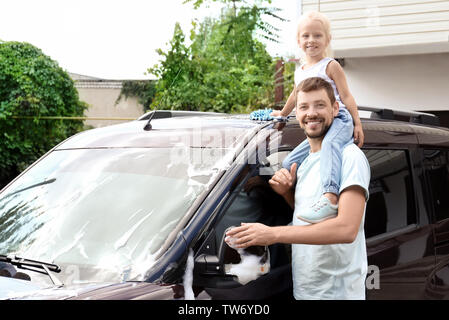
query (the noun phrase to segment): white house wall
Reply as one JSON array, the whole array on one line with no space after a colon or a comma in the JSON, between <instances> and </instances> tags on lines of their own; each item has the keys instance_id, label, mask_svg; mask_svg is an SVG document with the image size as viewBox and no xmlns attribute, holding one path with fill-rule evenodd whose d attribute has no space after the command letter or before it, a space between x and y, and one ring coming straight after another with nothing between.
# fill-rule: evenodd
<instances>
[{"instance_id":1,"label":"white house wall","mask_svg":"<svg viewBox=\"0 0 449 320\"><path fill-rule=\"evenodd\" d=\"M89 125L95 127L102 127L128 121L131 119L136 119L143 114L143 106L139 104L136 98L132 97L127 98L123 97L118 104L116 103L121 91L121 86L114 86L103 83L98 84L94 83L84 84L82 82L78 82L76 86L81 100L89 104L89 109L85 112L85 116L92 119L85 121L85 125ZM116 118L118 120L112 120L112 118Z\"/></svg>"},{"instance_id":2,"label":"white house wall","mask_svg":"<svg viewBox=\"0 0 449 320\"><path fill-rule=\"evenodd\" d=\"M333 38L332 45L336 57L378 56L388 54L392 55L415 54L443 52L449 52L449 1L420 0L302 0L302 11L319 10L328 16L331 21Z\"/></svg>"},{"instance_id":3,"label":"white house wall","mask_svg":"<svg viewBox=\"0 0 449 320\"><path fill-rule=\"evenodd\" d=\"M360 58L346 58L344 68L350 89L354 96L358 105L418 111L449 111L449 53L437 53L435 54L412 55Z\"/></svg>"},{"instance_id":4,"label":"white house wall","mask_svg":"<svg viewBox=\"0 0 449 320\"><path fill-rule=\"evenodd\" d=\"M334 57L342 59L350 89L359 105L382 107L419 111L444 111L449 114L449 0L306 0L302 0L301 13L312 10L322 11L331 20L332 36L332 46Z\"/></svg>"}]
</instances>

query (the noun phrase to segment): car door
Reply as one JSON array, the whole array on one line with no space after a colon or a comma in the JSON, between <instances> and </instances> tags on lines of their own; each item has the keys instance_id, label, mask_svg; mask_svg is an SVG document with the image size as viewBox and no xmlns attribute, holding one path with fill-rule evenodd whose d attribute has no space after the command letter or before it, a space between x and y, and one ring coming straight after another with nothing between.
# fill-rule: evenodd
<instances>
[{"instance_id":1,"label":"car door","mask_svg":"<svg viewBox=\"0 0 449 320\"><path fill-rule=\"evenodd\" d=\"M245 164L234 180L228 183L232 186L226 199L221 203L201 238L203 239L196 245L195 252L194 286L201 287L213 299L261 299L292 298L291 255L289 245L279 244L268 246L266 256L268 261L260 259L261 264L247 263L245 257L252 255L262 258L262 254L257 253L265 248L251 247L244 251L232 249L224 240L226 231L230 228L245 223L259 222L269 226L286 225L291 221L292 210L284 200L272 190L268 183L270 176L267 172L271 171L268 165L261 165ZM267 269L260 270L260 266ZM248 282L248 273L251 278Z\"/></svg>"},{"instance_id":2,"label":"car door","mask_svg":"<svg viewBox=\"0 0 449 320\"><path fill-rule=\"evenodd\" d=\"M367 299L422 299L426 297L429 284L428 277L434 265L432 228L429 224L428 215L422 199L423 186L419 179L420 173L415 170L419 161L419 150L415 148L377 148L368 146L364 151L369 161L371 169L370 197L367 203L365 219L365 230L369 269L366 286L367 290Z\"/></svg>"},{"instance_id":3,"label":"car door","mask_svg":"<svg viewBox=\"0 0 449 320\"><path fill-rule=\"evenodd\" d=\"M194 286L200 287L213 299L293 299L292 288L291 263L291 254L290 245L278 244L268 246L268 263L262 263L258 265L251 265L245 264L247 255L257 255L259 250L265 250L258 247L251 247L243 252L231 248L224 240L226 230L245 222L258 222L269 226L286 225L291 221L293 211L280 195L276 194L269 185L268 181L273 173L278 169L286 153L279 151L278 144L272 142L277 139L277 130L270 129L261 132L251 141L243 152L244 156L236 160L229 170L237 172L231 180L222 181L221 188L226 184L227 194L214 211L194 246L195 255ZM252 274L261 273L249 281L245 281L246 271ZM260 267L265 268L269 267L261 272Z\"/></svg>"}]
</instances>

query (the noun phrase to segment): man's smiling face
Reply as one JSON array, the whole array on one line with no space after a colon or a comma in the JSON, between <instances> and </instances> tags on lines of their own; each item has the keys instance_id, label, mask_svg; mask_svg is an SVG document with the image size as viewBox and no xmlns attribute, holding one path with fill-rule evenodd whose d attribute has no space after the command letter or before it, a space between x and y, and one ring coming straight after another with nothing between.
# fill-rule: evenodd
<instances>
[{"instance_id":1,"label":"man's smiling face","mask_svg":"<svg viewBox=\"0 0 449 320\"><path fill-rule=\"evenodd\" d=\"M323 89L307 92L299 91L297 95L296 113L296 117L300 125L304 130L307 137L311 139L322 139L325 135L333 122L333 118L338 114L338 102L332 104L325 90Z\"/></svg>"}]
</instances>

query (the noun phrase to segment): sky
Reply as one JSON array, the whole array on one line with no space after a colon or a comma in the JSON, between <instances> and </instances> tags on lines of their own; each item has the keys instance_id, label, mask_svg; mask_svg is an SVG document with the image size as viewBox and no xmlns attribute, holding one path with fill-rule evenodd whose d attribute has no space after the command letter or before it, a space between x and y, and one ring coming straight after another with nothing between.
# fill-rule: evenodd
<instances>
[{"instance_id":1,"label":"sky","mask_svg":"<svg viewBox=\"0 0 449 320\"><path fill-rule=\"evenodd\" d=\"M194 10L191 3L183 4L183 0L0 0L0 40L28 42L39 48L59 64L65 71L106 79L149 79L155 76L146 74L147 69L158 63L161 57L155 52L157 48L165 49L173 34L175 23L179 22L186 36L191 28L191 21L195 18L201 21L205 16L216 16L219 12L219 6L211 2L210 6ZM278 14L290 21L283 23L275 20L274 25L282 29L279 33L279 44L267 43L267 50L271 55L294 56L296 48L294 34L299 8L299 0L272 0L272 6L282 9Z\"/></svg>"}]
</instances>

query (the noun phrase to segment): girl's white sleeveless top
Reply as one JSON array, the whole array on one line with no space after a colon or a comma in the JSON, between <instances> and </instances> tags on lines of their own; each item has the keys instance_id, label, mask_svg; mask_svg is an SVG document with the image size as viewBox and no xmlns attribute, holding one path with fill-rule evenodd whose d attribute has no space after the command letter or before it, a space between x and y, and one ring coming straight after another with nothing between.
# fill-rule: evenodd
<instances>
[{"instance_id":1,"label":"girl's white sleeveless top","mask_svg":"<svg viewBox=\"0 0 449 320\"><path fill-rule=\"evenodd\" d=\"M295 71L294 75L295 87L306 78L315 77L320 77L324 79L330 83L333 89L336 100L339 102L339 108L346 108L342 102L338 93L335 82L326 74L326 70L329 63L335 59L327 57L321 60L317 63L311 67L303 71L304 64L300 65Z\"/></svg>"}]
</instances>

